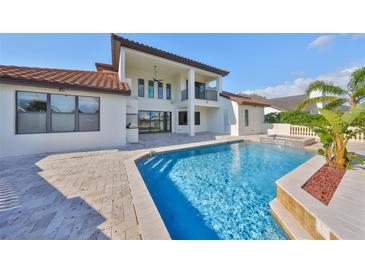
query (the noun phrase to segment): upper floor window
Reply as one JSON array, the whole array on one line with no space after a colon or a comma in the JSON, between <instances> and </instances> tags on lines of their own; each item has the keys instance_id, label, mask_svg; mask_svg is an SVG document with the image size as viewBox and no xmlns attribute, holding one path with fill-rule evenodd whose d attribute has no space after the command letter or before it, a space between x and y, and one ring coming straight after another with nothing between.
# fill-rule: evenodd
<instances>
[{"instance_id":1,"label":"upper floor window","mask_svg":"<svg viewBox=\"0 0 365 274\"><path fill-rule=\"evenodd\" d=\"M144 90L145 88L144 83L144 79L138 79L138 96L140 97L144 97Z\"/></svg>"},{"instance_id":2,"label":"upper floor window","mask_svg":"<svg viewBox=\"0 0 365 274\"><path fill-rule=\"evenodd\" d=\"M245 115L245 126L249 126L249 111L247 109L244 111Z\"/></svg>"},{"instance_id":3,"label":"upper floor window","mask_svg":"<svg viewBox=\"0 0 365 274\"><path fill-rule=\"evenodd\" d=\"M154 81L150 80L148 82L148 97L150 98L154 98Z\"/></svg>"},{"instance_id":4,"label":"upper floor window","mask_svg":"<svg viewBox=\"0 0 365 274\"><path fill-rule=\"evenodd\" d=\"M171 84L167 83L169 84L166 84L166 99L171 99Z\"/></svg>"},{"instance_id":5,"label":"upper floor window","mask_svg":"<svg viewBox=\"0 0 365 274\"><path fill-rule=\"evenodd\" d=\"M204 83L196 82L195 83L195 98L200 99L206 99L205 96L205 85Z\"/></svg>"},{"instance_id":6,"label":"upper floor window","mask_svg":"<svg viewBox=\"0 0 365 274\"><path fill-rule=\"evenodd\" d=\"M163 83L158 82L158 97L159 99L163 99Z\"/></svg>"},{"instance_id":7,"label":"upper floor window","mask_svg":"<svg viewBox=\"0 0 365 274\"><path fill-rule=\"evenodd\" d=\"M205 83L197 82L196 81L194 85L195 89L195 98L198 99L206 99L206 87ZM186 85L188 91L188 80L186 80Z\"/></svg>"}]
</instances>

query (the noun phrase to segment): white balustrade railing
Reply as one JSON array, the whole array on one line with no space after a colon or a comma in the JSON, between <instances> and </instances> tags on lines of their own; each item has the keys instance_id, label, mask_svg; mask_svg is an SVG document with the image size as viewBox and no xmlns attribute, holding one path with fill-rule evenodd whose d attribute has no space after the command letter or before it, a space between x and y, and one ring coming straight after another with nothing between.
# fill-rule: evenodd
<instances>
[{"instance_id":1,"label":"white balustrade railing","mask_svg":"<svg viewBox=\"0 0 365 274\"><path fill-rule=\"evenodd\" d=\"M308 127L304 126L285 124L271 124L271 125L267 127L267 133L270 135L274 135L293 136L300 136L317 137L316 133ZM352 141L361 142L365 142L365 134L361 132L361 133L356 134L351 140ZM354 130L357 128L350 128Z\"/></svg>"}]
</instances>

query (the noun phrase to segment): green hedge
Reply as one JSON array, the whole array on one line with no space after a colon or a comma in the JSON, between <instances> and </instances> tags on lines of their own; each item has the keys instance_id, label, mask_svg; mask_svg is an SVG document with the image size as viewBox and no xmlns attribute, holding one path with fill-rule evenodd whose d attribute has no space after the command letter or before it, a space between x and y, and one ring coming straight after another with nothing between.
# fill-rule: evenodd
<instances>
[{"instance_id":1,"label":"green hedge","mask_svg":"<svg viewBox=\"0 0 365 274\"><path fill-rule=\"evenodd\" d=\"M270 113L265 115L265 122L268 123L283 123L295 125L305 125L310 123L311 121L323 119L321 115L319 114L312 114L304 112L296 111L288 111L286 112L274 113Z\"/></svg>"}]
</instances>

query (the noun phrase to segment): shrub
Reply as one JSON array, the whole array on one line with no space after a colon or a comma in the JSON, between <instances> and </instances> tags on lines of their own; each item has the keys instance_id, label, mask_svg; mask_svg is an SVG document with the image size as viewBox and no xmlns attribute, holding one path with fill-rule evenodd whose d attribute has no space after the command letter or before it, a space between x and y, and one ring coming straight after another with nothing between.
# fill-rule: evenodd
<instances>
[{"instance_id":1,"label":"shrub","mask_svg":"<svg viewBox=\"0 0 365 274\"><path fill-rule=\"evenodd\" d=\"M289 112L284 112L280 113L280 116L283 123L285 123L295 125L306 125L312 122L313 121L319 121L323 120L323 116L319 114L312 114L304 112L296 111L287 111Z\"/></svg>"},{"instance_id":2,"label":"shrub","mask_svg":"<svg viewBox=\"0 0 365 274\"><path fill-rule=\"evenodd\" d=\"M295 125L305 125L309 124L313 121L319 121L323 120L323 117L319 114L312 114L304 112L296 111L288 111L286 112L274 113L270 113L265 115L265 123L285 123Z\"/></svg>"},{"instance_id":3,"label":"shrub","mask_svg":"<svg viewBox=\"0 0 365 274\"><path fill-rule=\"evenodd\" d=\"M265 123L282 123L282 122L281 118L280 113L269 113L265 115L264 118Z\"/></svg>"}]
</instances>

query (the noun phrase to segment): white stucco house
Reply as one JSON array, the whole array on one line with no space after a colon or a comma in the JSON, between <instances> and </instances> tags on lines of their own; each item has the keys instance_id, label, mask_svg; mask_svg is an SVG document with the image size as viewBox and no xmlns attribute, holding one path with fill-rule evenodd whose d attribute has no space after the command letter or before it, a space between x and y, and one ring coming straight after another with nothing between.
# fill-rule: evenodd
<instances>
[{"instance_id":1,"label":"white stucco house","mask_svg":"<svg viewBox=\"0 0 365 274\"><path fill-rule=\"evenodd\" d=\"M96 63L96 71L71 70L0 65L0 157L72 150L121 146L129 142L138 142L139 134L164 132L183 133L193 136L199 132L210 132L235 135L256 134L263 132L264 110L269 104L265 101L222 91L223 79L230 72L126 39L117 35L111 34L112 64Z\"/></svg>"}]
</instances>

